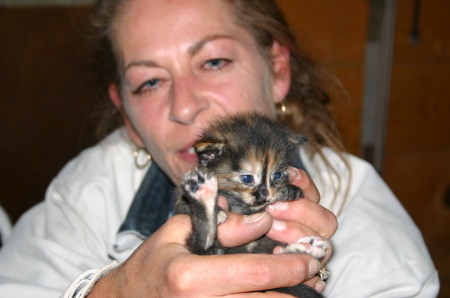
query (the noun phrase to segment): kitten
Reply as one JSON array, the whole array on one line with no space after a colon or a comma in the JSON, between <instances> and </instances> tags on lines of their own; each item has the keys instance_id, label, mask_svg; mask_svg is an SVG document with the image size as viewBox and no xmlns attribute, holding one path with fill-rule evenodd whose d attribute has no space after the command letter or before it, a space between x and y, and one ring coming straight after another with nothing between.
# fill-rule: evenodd
<instances>
[{"instance_id":1,"label":"kitten","mask_svg":"<svg viewBox=\"0 0 450 298\"><path fill-rule=\"evenodd\" d=\"M229 211L247 215L262 212L269 205L279 201L292 201L303 197L302 191L290 183L287 169L300 145L306 144L308 140L302 135L296 134L269 118L255 113L222 117L216 120L203 133L194 146L199 162L199 166L194 173L187 173L177 192L175 207L175 213L189 214L192 219L193 231L187 242L191 253L200 254L272 253L275 246L283 246L283 253L309 253L319 260L324 257L329 243L318 237L306 237L293 244L285 245L265 236L248 244L236 247L223 247L216 238L217 225L226 221L226 214L217 204L218 195L225 196L229 205ZM323 297L319 293L301 283L300 285L290 288L275 289L278 291L300 297Z\"/></svg>"}]
</instances>

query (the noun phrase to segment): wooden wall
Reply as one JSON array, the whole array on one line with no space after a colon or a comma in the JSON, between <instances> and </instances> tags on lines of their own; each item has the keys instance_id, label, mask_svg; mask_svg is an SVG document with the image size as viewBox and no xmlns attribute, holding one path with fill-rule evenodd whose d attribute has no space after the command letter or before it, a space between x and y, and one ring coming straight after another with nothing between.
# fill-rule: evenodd
<instances>
[{"instance_id":1,"label":"wooden wall","mask_svg":"<svg viewBox=\"0 0 450 298\"><path fill-rule=\"evenodd\" d=\"M419 41L416 45L411 42L411 32L413 25L414 0L400 0L397 7L396 25L390 101L387 127L386 154L383 177L419 226L440 274L441 284L440 297L450 297L450 38L450 0L431 0L421 1L419 24ZM365 43L368 19L369 1L355 0L350 1L300 0L279 0L296 31L298 37L320 62L340 79L350 95L350 102L340 102L333 104L347 149L354 154L360 155L361 113Z\"/></svg>"},{"instance_id":2,"label":"wooden wall","mask_svg":"<svg viewBox=\"0 0 450 298\"><path fill-rule=\"evenodd\" d=\"M88 94L87 70L88 46L81 25L86 19L87 8L10 8L0 7L0 85L0 186L2 190L0 197L0 203L7 211L14 223L24 211L43 199L48 184L69 159L73 158L81 149L92 143L90 115L92 98Z\"/></svg>"},{"instance_id":3,"label":"wooden wall","mask_svg":"<svg viewBox=\"0 0 450 298\"><path fill-rule=\"evenodd\" d=\"M0 130L0 186L3 191L0 202L14 221L28 208L43 199L47 185L66 162L84 148L94 142L92 130L94 125L90 115L92 99L86 78L86 61L89 57L87 43L79 24L86 20L87 8L8 8L0 7L0 66ZM389 113L384 178L420 227L440 274L442 285L441 297L450 297L450 207L450 87L450 2L446 0L422 0L419 44L413 46L410 42L414 0L402 0L398 2L391 98ZM369 0L334 1L318 0L278 0L304 47L308 51L340 80L348 92L348 96L332 104L346 147L351 153L359 155L361 151L360 141L365 47L369 9Z\"/></svg>"},{"instance_id":4,"label":"wooden wall","mask_svg":"<svg viewBox=\"0 0 450 298\"><path fill-rule=\"evenodd\" d=\"M391 97L389 108L389 116L384 177L394 192L398 196L421 230L440 274L442 297L450 297L450 0L430 0L422 1L419 23L420 33L419 43L415 45L411 43L410 35L412 24L414 1L410 0L398 1L397 25L395 42Z\"/></svg>"},{"instance_id":5,"label":"wooden wall","mask_svg":"<svg viewBox=\"0 0 450 298\"><path fill-rule=\"evenodd\" d=\"M358 155L361 150L360 142L361 126L361 118L365 48L369 10L368 1L361 0L339 1L316 0L312 1L304 0L277 0L283 9L301 45L312 57L318 61L340 81L348 93L332 103L332 108L336 115L339 128L347 150L352 153Z\"/></svg>"}]
</instances>

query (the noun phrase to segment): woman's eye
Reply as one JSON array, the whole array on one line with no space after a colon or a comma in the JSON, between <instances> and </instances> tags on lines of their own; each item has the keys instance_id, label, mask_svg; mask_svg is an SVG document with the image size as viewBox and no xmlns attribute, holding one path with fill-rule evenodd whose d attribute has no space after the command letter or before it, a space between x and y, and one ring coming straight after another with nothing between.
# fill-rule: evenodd
<instances>
[{"instance_id":1,"label":"woman's eye","mask_svg":"<svg viewBox=\"0 0 450 298\"><path fill-rule=\"evenodd\" d=\"M205 68L208 70L219 70L228 65L231 61L227 59L217 58L219 59L212 59L205 62L203 66Z\"/></svg>"},{"instance_id":2,"label":"woman's eye","mask_svg":"<svg viewBox=\"0 0 450 298\"><path fill-rule=\"evenodd\" d=\"M283 172L276 172L273 176L273 180L277 180L281 178L282 178L283 174Z\"/></svg>"},{"instance_id":3,"label":"woman's eye","mask_svg":"<svg viewBox=\"0 0 450 298\"><path fill-rule=\"evenodd\" d=\"M158 79L152 79L150 80L149 80L140 85L135 91L133 91L134 94L138 94L146 90L151 90L156 88L160 82L160 80Z\"/></svg>"},{"instance_id":4,"label":"woman's eye","mask_svg":"<svg viewBox=\"0 0 450 298\"><path fill-rule=\"evenodd\" d=\"M248 184L252 183L253 181L253 176L251 175L241 175L240 177L242 182Z\"/></svg>"}]
</instances>

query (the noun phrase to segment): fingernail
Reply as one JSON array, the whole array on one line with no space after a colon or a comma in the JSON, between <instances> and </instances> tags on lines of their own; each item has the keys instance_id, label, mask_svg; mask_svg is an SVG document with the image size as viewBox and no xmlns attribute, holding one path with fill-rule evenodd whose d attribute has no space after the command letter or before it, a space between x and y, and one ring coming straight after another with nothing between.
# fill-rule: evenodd
<instances>
[{"instance_id":1,"label":"fingernail","mask_svg":"<svg viewBox=\"0 0 450 298\"><path fill-rule=\"evenodd\" d=\"M288 168L289 177L290 181L292 181L298 177L300 176L300 175L299 171L295 168L291 167Z\"/></svg>"},{"instance_id":2,"label":"fingernail","mask_svg":"<svg viewBox=\"0 0 450 298\"><path fill-rule=\"evenodd\" d=\"M325 289L326 285L324 281L321 280L317 282L314 287L317 292L322 293Z\"/></svg>"},{"instance_id":3,"label":"fingernail","mask_svg":"<svg viewBox=\"0 0 450 298\"><path fill-rule=\"evenodd\" d=\"M287 210L288 206L287 202L282 202L278 201L273 204L269 205L269 208L272 210Z\"/></svg>"},{"instance_id":4,"label":"fingernail","mask_svg":"<svg viewBox=\"0 0 450 298\"><path fill-rule=\"evenodd\" d=\"M263 213L258 213L250 215L248 215L244 216L244 222L249 224L254 223L258 221L264 217L267 213L268 212L261 212Z\"/></svg>"},{"instance_id":5,"label":"fingernail","mask_svg":"<svg viewBox=\"0 0 450 298\"><path fill-rule=\"evenodd\" d=\"M272 225L272 229L274 230L281 231L286 229L286 224L285 222L274 219L273 220Z\"/></svg>"},{"instance_id":6,"label":"fingernail","mask_svg":"<svg viewBox=\"0 0 450 298\"><path fill-rule=\"evenodd\" d=\"M319 260L313 259L309 262L309 275L310 279L312 277L319 272L320 266Z\"/></svg>"}]
</instances>

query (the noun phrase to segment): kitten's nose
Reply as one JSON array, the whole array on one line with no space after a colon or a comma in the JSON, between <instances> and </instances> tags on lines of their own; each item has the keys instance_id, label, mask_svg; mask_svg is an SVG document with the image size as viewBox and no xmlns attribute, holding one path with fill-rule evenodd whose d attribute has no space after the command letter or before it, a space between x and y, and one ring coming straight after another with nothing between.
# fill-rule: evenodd
<instances>
[{"instance_id":1,"label":"kitten's nose","mask_svg":"<svg viewBox=\"0 0 450 298\"><path fill-rule=\"evenodd\" d=\"M269 193L267 187L264 185L259 185L257 189L253 194L255 197L255 199L258 204L262 204L266 202L268 198Z\"/></svg>"}]
</instances>

